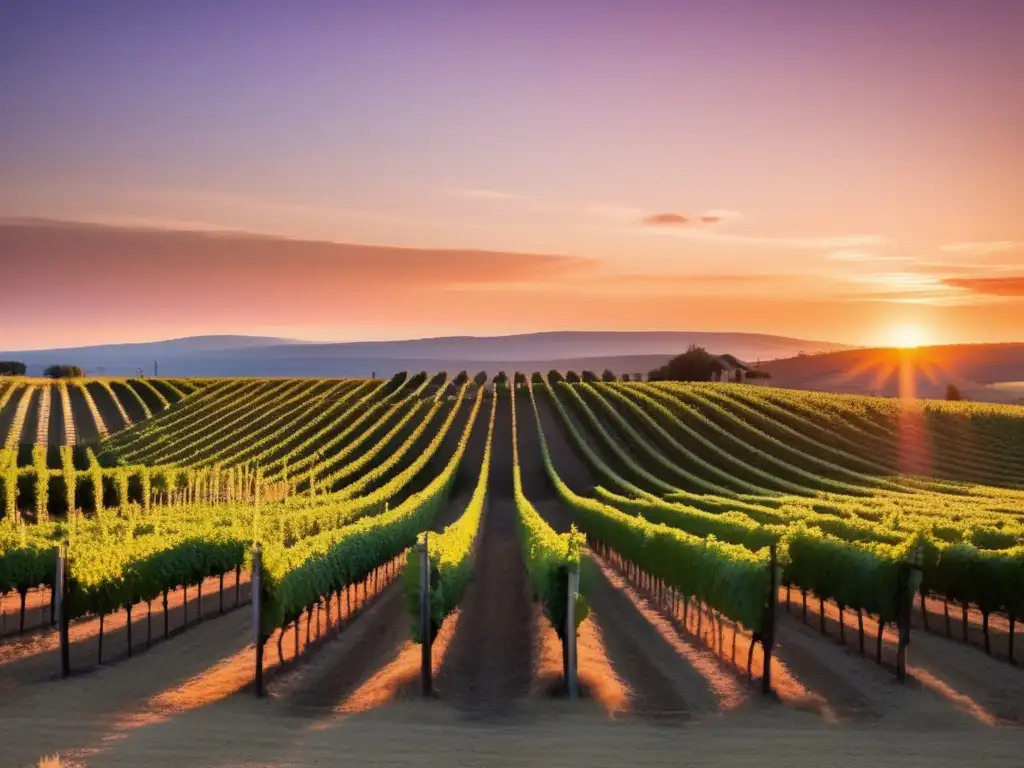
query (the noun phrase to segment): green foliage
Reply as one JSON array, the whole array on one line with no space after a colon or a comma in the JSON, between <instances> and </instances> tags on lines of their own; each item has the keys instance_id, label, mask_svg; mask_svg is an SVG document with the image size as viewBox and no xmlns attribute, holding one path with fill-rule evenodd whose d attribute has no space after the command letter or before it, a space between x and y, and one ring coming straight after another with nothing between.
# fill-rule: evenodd
<instances>
[{"instance_id":1,"label":"green foliage","mask_svg":"<svg viewBox=\"0 0 1024 768\"><path fill-rule=\"evenodd\" d=\"M962 543L939 548L938 557L932 562L927 563L925 568L924 585L927 591L936 593L965 604L975 604L985 614L998 610L1012 613L1016 617L1024 616L1024 545L997 551L984 550L967 543Z\"/></svg>"},{"instance_id":2,"label":"green foliage","mask_svg":"<svg viewBox=\"0 0 1024 768\"><path fill-rule=\"evenodd\" d=\"M68 551L70 581L68 603L70 615L75 618L86 614L103 615L135 603L153 599L165 591L201 583L205 578L225 573L244 562L248 542L242 531L220 530L210 523L191 527L188 533L160 535L155 533L116 541L109 537L76 536Z\"/></svg>"},{"instance_id":3,"label":"green foliage","mask_svg":"<svg viewBox=\"0 0 1024 768\"><path fill-rule=\"evenodd\" d=\"M548 475L583 529L672 586L756 630L763 614L766 546L776 542L785 582L889 620L895 616L900 583L912 573L924 592L994 610L1024 615L1024 421L1018 408L938 401L901 401L717 384L613 384L607 370L605 381L542 389L564 422L568 439L602 484L584 497L562 484L541 440ZM268 570L265 598L276 627L412 544L444 502L453 473L451 462L437 477L424 478L461 406L444 378L422 374L379 382L229 381L190 388L189 401L102 442L102 465L92 449L53 448L48 467L45 451L27 445L19 452L0 448L0 592L23 591L52 582L56 547L66 541L71 554L72 614L107 612L245 563L252 542L262 543ZM514 447L518 526L532 586L556 629L564 623L566 573L577 566L583 542L578 532L558 536L545 524L524 494ZM486 465L462 517L442 534L430 536L434 632L456 605L473 568L473 546L486 505ZM184 487L192 499L219 496L224 488L246 503L149 505L151 494ZM268 494L268 479L294 486L311 476L318 493L255 505L247 499ZM899 474L906 445L927 446L929 478ZM407 561L407 599L416 592L417 573L415 553ZM145 394L154 413L173 387ZM394 501L425 483L427 488L397 505ZM484 399L483 387L475 390L474 415ZM13 388L0 383L0 406ZM536 372L528 380L541 387L546 377ZM183 467L161 464L160 457L182 461ZM67 511L65 522L45 520Z\"/></svg>"},{"instance_id":4,"label":"green foliage","mask_svg":"<svg viewBox=\"0 0 1024 768\"><path fill-rule=\"evenodd\" d=\"M741 545L752 550L757 550L780 541L787 532L787 525L763 525L753 521L750 517L739 512L711 513L681 505L652 500L623 497L598 488L598 496L608 504L616 509L655 523L677 528L700 538L714 538L728 543Z\"/></svg>"},{"instance_id":5,"label":"green foliage","mask_svg":"<svg viewBox=\"0 0 1024 768\"><path fill-rule=\"evenodd\" d=\"M16 361L0 361L0 376L25 376L27 369L24 363Z\"/></svg>"},{"instance_id":6,"label":"green foliage","mask_svg":"<svg viewBox=\"0 0 1024 768\"><path fill-rule=\"evenodd\" d=\"M927 542L924 538L913 537L900 544L846 542L811 528L797 527L787 536L786 543L789 560L784 572L784 583L812 592L822 598L835 600L840 606L863 610L876 615L885 623L897 619L900 574L910 563L923 566Z\"/></svg>"},{"instance_id":7,"label":"green foliage","mask_svg":"<svg viewBox=\"0 0 1024 768\"><path fill-rule=\"evenodd\" d=\"M0 595L5 595L13 591L22 594L33 588L44 586L52 587L55 576L57 549L53 542L36 539L6 545L3 541L4 536L0 535L0 545L4 545L3 556L0 560Z\"/></svg>"},{"instance_id":8,"label":"green foliage","mask_svg":"<svg viewBox=\"0 0 1024 768\"><path fill-rule=\"evenodd\" d=\"M49 485L50 472L47 465L46 449L39 445L34 445L32 449L33 466L35 473L35 512L37 521L44 521L48 519Z\"/></svg>"},{"instance_id":9,"label":"green foliage","mask_svg":"<svg viewBox=\"0 0 1024 768\"><path fill-rule=\"evenodd\" d=\"M496 410L497 398L493 398L484 453L478 481L471 499L459 519L438 535L427 537L430 566L430 594L432 637L436 635L446 617L457 607L471 576L474 563L474 547L486 505L492 440ZM403 574L405 603L412 620L412 634L415 642L421 642L419 621L420 563L420 551L415 547L409 551ZM470 424L475 424L475 409L470 418Z\"/></svg>"},{"instance_id":10,"label":"green foliage","mask_svg":"<svg viewBox=\"0 0 1024 768\"><path fill-rule=\"evenodd\" d=\"M18 471L15 451L5 448L0 448L0 480L3 484L3 516L6 521L13 521L17 519L18 515L17 499L18 495Z\"/></svg>"},{"instance_id":11,"label":"green foliage","mask_svg":"<svg viewBox=\"0 0 1024 768\"><path fill-rule=\"evenodd\" d=\"M77 475L74 464L73 450L71 446L60 446L61 474L64 482L65 502L65 508L68 514L74 513L76 507Z\"/></svg>"},{"instance_id":12,"label":"green foliage","mask_svg":"<svg viewBox=\"0 0 1024 768\"><path fill-rule=\"evenodd\" d=\"M370 456L371 460L358 479L338 490L338 498L350 498L362 495L375 483L383 479L415 449L421 436L432 426L434 417L445 405L443 401L438 399L429 413L408 435L402 444L389 452L377 450L390 446L390 441L385 439L358 459L350 462L349 467L359 467L364 459ZM462 406L467 385L463 385L458 394L454 407L450 407L446 417L426 448L413 460L413 467L417 469L424 466L437 452ZM479 404L479 396L474 406L474 413ZM411 478L407 470L403 475ZM371 463L373 459L377 460L376 464Z\"/></svg>"},{"instance_id":13,"label":"green foliage","mask_svg":"<svg viewBox=\"0 0 1024 768\"><path fill-rule=\"evenodd\" d=\"M408 376L406 372L402 371L395 374L388 381L384 388L384 394L389 394L397 391L403 387L406 383Z\"/></svg>"},{"instance_id":14,"label":"green foliage","mask_svg":"<svg viewBox=\"0 0 1024 768\"><path fill-rule=\"evenodd\" d=\"M612 440L589 404L594 403L619 434L625 435L643 457L651 460L653 470L661 469L661 474L687 488L722 495L733 496L738 491L750 493L769 494L764 488L745 482L694 454L687 447L676 440L643 410L634 408L627 398L615 387L600 387L585 386L578 388L566 388L571 404L576 407L595 428L602 437ZM628 410L651 431L658 440L650 441L642 436L611 401L618 401L628 405ZM613 451L622 459L624 465L635 470L652 489L664 491L652 473L648 478L626 453L612 442ZM694 472L682 467L694 465L701 472ZM655 449L659 443L667 448L666 453ZM669 460L669 456L682 459L674 462ZM804 489L793 486L794 493Z\"/></svg>"},{"instance_id":15,"label":"green foliage","mask_svg":"<svg viewBox=\"0 0 1024 768\"><path fill-rule=\"evenodd\" d=\"M682 381L707 381L724 369L722 364L717 357L709 353L702 347L695 345L690 345L686 352L672 359L662 367L649 371L649 381L667 380Z\"/></svg>"},{"instance_id":16,"label":"green foliage","mask_svg":"<svg viewBox=\"0 0 1024 768\"><path fill-rule=\"evenodd\" d=\"M78 378L85 376L81 367L74 365L56 364L47 367L44 372L45 377L55 379Z\"/></svg>"},{"instance_id":17,"label":"green foliage","mask_svg":"<svg viewBox=\"0 0 1024 768\"><path fill-rule=\"evenodd\" d=\"M573 526L569 533L558 534L544 521L527 498L523 490L518 455L516 420L516 397L512 395L513 472L514 496L518 514L518 531L523 554L535 597L543 606L543 610L561 640L565 637L568 609L568 576L571 571L579 572L585 537ZM585 586L581 579L580 592L576 594L574 617L577 628L586 618L590 610L585 597Z\"/></svg>"}]
</instances>

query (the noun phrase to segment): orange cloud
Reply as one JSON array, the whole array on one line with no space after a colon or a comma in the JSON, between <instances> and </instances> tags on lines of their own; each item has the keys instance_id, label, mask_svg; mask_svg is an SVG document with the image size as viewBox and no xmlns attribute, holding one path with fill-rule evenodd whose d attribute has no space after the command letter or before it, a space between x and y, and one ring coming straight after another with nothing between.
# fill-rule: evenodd
<instances>
[{"instance_id":1,"label":"orange cloud","mask_svg":"<svg viewBox=\"0 0 1024 768\"><path fill-rule=\"evenodd\" d=\"M1013 297L1024 297L1024 276L1008 276L1006 277L980 278L950 278L943 281L944 285L990 296Z\"/></svg>"},{"instance_id":2,"label":"orange cloud","mask_svg":"<svg viewBox=\"0 0 1024 768\"><path fill-rule=\"evenodd\" d=\"M652 226L680 226L688 223L687 217L676 213L664 212L666 213L657 213L646 216L642 220L644 224Z\"/></svg>"},{"instance_id":3,"label":"orange cloud","mask_svg":"<svg viewBox=\"0 0 1024 768\"><path fill-rule=\"evenodd\" d=\"M291 319L308 321L361 312L387 313L389 305L421 306L437 300L448 289L473 284L516 285L569 282L592 273L601 261L564 255L502 253L483 251L399 248L294 240L250 234L190 232L42 222L33 224L0 224L0 271L6 284L20 287L0 301L0 321L15 322L44 306L81 308L112 302L111 310L126 317L181 314L191 312L244 316L265 315L279 321ZM60 279L39 280L39 265Z\"/></svg>"}]
</instances>

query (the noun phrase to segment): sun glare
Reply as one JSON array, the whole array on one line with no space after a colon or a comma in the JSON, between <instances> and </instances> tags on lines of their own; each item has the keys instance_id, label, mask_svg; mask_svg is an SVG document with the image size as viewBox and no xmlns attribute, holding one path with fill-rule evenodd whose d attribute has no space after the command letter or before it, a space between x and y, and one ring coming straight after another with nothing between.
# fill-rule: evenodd
<instances>
[{"instance_id":1,"label":"sun glare","mask_svg":"<svg viewBox=\"0 0 1024 768\"><path fill-rule=\"evenodd\" d=\"M913 325L898 325L890 328L888 332L888 341L891 346L899 348L914 348L928 344L928 335L926 331L919 326Z\"/></svg>"}]
</instances>

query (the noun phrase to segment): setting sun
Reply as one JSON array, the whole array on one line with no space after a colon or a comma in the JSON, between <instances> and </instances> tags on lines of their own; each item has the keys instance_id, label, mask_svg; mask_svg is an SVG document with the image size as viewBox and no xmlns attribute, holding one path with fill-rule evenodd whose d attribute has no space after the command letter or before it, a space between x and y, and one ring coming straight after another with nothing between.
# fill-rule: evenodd
<instances>
[{"instance_id":1,"label":"setting sun","mask_svg":"<svg viewBox=\"0 0 1024 768\"><path fill-rule=\"evenodd\" d=\"M915 325L898 325L890 328L887 335L889 345L898 348L914 348L929 344L929 336L926 330L919 326Z\"/></svg>"}]
</instances>

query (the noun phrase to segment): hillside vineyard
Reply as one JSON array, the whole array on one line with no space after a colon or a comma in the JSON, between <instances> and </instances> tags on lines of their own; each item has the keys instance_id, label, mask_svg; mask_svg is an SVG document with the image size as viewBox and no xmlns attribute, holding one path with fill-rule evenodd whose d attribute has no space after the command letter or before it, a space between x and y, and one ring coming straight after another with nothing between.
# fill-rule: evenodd
<instances>
[{"instance_id":1,"label":"hillside vineyard","mask_svg":"<svg viewBox=\"0 0 1024 768\"><path fill-rule=\"evenodd\" d=\"M429 643L425 663L437 677L436 696L472 710L501 712L523 697L562 692L573 668L587 696L610 701L607 679L623 682L620 708L644 714L714 711L724 699L772 689L783 704L855 718L878 716L890 697L930 697L930 686L886 687L880 680L941 681L959 714L965 697L994 722L1024 719L1017 621L1024 613L1024 407L834 395L735 384L573 381L554 373L453 379L421 373L384 379L194 379L0 380L0 644L0 678L11 674L11 697L58 675L58 596L70 627L65 661L75 672L133 656L199 622L218 623L221 638L240 638L237 691L251 683L257 652L271 683L292 664L324 652L330 638L351 634L351 654L335 673L287 690L303 705L331 704L395 665L371 649L377 635ZM258 643L246 612L256 551L260 561ZM708 664L720 671L713 686L689 692L671 677L710 675ZM546 669L545 643L556 649ZM389 695L416 688L407 680Z\"/></svg>"}]
</instances>

